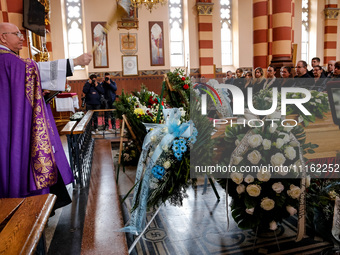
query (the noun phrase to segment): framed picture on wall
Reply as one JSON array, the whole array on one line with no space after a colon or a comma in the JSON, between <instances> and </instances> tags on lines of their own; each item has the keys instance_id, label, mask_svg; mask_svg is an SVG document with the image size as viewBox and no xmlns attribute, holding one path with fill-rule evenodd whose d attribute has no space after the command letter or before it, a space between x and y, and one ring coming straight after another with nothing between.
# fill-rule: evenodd
<instances>
[{"instance_id":1,"label":"framed picture on wall","mask_svg":"<svg viewBox=\"0 0 340 255\"><path fill-rule=\"evenodd\" d=\"M149 30L150 50L150 58L151 66L163 66L165 65L164 58L164 43L163 22L149 22Z\"/></svg>"},{"instance_id":2,"label":"framed picture on wall","mask_svg":"<svg viewBox=\"0 0 340 255\"><path fill-rule=\"evenodd\" d=\"M130 5L129 9L127 14L122 17L121 20L117 21L117 28L120 29L128 29L126 30L133 29L138 29L139 25L138 16L138 9L136 6Z\"/></svg>"},{"instance_id":3,"label":"framed picture on wall","mask_svg":"<svg viewBox=\"0 0 340 255\"><path fill-rule=\"evenodd\" d=\"M93 54L93 58L94 68L107 68L109 67L108 58L108 41L105 27L106 23L107 22L91 22L92 43L94 50Z\"/></svg>"},{"instance_id":4,"label":"framed picture on wall","mask_svg":"<svg viewBox=\"0 0 340 255\"><path fill-rule=\"evenodd\" d=\"M132 55L136 54L137 50L137 34L135 33L121 33L120 36L120 51L125 55Z\"/></svg>"},{"instance_id":5,"label":"framed picture on wall","mask_svg":"<svg viewBox=\"0 0 340 255\"><path fill-rule=\"evenodd\" d=\"M137 76L138 74L138 59L137 55L123 55L122 58L122 75L125 76Z\"/></svg>"}]
</instances>

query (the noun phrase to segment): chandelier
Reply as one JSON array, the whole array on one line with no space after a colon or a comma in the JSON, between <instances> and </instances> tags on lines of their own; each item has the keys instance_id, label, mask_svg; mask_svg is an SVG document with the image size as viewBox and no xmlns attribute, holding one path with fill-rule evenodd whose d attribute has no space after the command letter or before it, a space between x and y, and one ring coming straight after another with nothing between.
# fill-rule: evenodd
<instances>
[{"instance_id":1,"label":"chandelier","mask_svg":"<svg viewBox=\"0 0 340 255\"><path fill-rule=\"evenodd\" d=\"M166 0L131 0L131 4L135 7L141 7L143 4L146 8L146 9L150 11L150 13L151 13L153 6L155 9L160 2L161 5L165 5L166 4Z\"/></svg>"}]
</instances>

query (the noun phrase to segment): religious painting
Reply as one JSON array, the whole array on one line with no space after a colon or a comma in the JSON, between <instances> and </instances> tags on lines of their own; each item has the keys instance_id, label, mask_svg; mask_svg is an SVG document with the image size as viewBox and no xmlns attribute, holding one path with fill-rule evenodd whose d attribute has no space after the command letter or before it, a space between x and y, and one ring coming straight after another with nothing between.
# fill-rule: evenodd
<instances>
[{"instance_id":1,"label":"religious painting","mask_svg":"<svg viewBox=\"0 0 340 255\"><path fill-rule=\"evenodd\" d=\"M129 8L129 12L124 16L121 18L124 20L130 19L131 20L137 20L138 18L138 8L136 6L130 5Z\"/></svg>"},{"instance_id":2,"label":"religious painting","mask_svg":"<svg viewBox=\"0 0 340 255\"><path fill-rule=\"evenodd\" d=\"M93 58L94 68L107 68L109 67L108 60L108 42L106 30L105 28L106 22L91 22L92 39L93 49Z\"/></svg>"},{"instance_id":3,"label":"religious painting","mask_svg":"<svg viewBox=\"0 0 340 255\"><path fill-rule=\"evenodd\" d=\"M163 22L149 22L149 30L150 50L150 58L151 66L163 66L165 65L164 58L164 49Z\"/></svg>"},{"instance_id":4,"label":"religious painting","mask_svg":"<svg viewBox=\"0 0 340 255\"><path fill-rule=\"evenodd\" d=\"M127 12L124 16L122 16L121 20L117 21L117 28L120 29L137 29L139 28L138 13L138 9L136 6L130 5Z\"/></svg>"},{"instance_id":5,"label":"religious painting","mask_svg":"<svg viewBox=\"0 0 340 255\"><path fill-rule=\"evenodd\" d=\"M121 33L120 36L120 48L121 52L125 55L132 55L136 54L137 50L137 34L135 33Z\"/></svg>"},{"instance_id":6,"label":"religious painting","mask_svg":"<svg viewBox=\"0 0 340 255\"><path fill-rule=\"evenodd\" d=\"M122 58L122 75L125 76L137 76L138 74L138 60L137 55L123 55Z\"/></svg>"}]
</instances>

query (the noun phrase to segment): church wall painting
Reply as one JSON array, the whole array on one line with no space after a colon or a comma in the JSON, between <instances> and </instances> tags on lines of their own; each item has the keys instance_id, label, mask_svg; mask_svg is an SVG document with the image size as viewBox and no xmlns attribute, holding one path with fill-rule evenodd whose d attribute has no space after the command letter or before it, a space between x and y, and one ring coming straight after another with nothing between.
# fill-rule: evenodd
<instances>
[{"instance_id":1,"label":"church wall painting","mask_svg":"<svg viewBox=\"0 0 340 255\"><path fill-rule=\"evenodd\" d=\"M106 22L91 22L92 43L94 50L93 54L93 58L94 68L107 68L109 67L108 58L108 40L106 30L105 28Z\"/></svg>"},{"instance_id":2,"label":"church wall painting","mask_svg":"<svg viewBox=\"0 0 340 255\"><path fill-rule=\"evenodd\" d=\"M149 22L149 30L150 50L150 62L151 66L163 66L165 65L164 56L164 45L163 22Z\"/></svg>"}]
</instances>

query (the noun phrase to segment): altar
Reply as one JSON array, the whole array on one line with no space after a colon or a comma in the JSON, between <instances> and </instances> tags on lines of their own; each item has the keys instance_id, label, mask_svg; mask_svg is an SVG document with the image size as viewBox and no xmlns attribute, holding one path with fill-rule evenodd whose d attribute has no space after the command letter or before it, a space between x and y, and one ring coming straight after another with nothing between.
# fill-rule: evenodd
<instances>
[{"instance_id":1,"label":"altar","mask_svg":"<svg viewBox=\"0 0 340 255\"><path fill-rule=\"evenodd\" d=\"M64 126L70 119L70 118L76 111L76 109L79 109L79 102L77 93L60 93L53 99L52 106L51 106L53 114L58 130L61 130Z\"/></svg>"}]
</instances>

